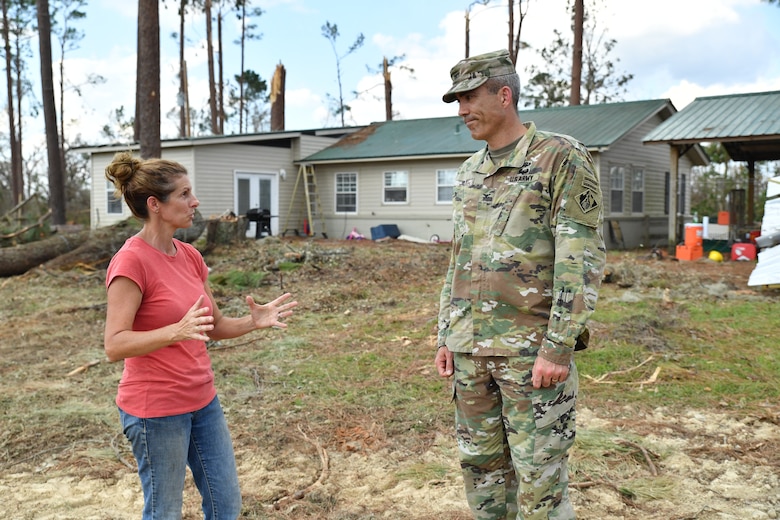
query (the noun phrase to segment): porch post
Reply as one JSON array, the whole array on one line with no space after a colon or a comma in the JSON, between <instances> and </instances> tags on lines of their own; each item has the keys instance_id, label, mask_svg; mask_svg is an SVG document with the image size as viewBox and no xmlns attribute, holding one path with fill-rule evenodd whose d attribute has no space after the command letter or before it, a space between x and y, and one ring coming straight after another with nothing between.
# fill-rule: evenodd
<instances>
[{"instance_id":1,"label":"porch post","mask_svg":"<svg viewBox=\"0 0 780 520\"><path fill-rule=\"evenodd\" d=\"M754 183L755 179L755 160L748 160L748 169L749 177L747 189L747 225L749 229L753 228L755 221L755 214L754 210L755 200L755 187Z\"/></svg>"}]
</instances>

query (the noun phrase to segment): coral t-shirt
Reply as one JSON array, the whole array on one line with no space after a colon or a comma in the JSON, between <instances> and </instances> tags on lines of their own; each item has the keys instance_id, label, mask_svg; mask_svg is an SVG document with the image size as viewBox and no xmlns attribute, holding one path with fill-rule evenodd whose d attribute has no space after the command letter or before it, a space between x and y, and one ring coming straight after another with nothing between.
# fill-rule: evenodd
<instances>
[{"instance_id":1,"label":"coral t-shirt","mask_svg":"<svg viewBox=\"0 0 780 520\"><path fill-rule=\"evenodd\" d=\"M116 404L127 413L142 418L162 417L192 412L205 407L215 396L214 375L205 342L197 340L185 340L164 347L148 354L125 359L123 372L118 389ZM118 276L127 277L138 286L142 293L142 300L133 324L133 330L140 331L153 330L178 322L201 295L205 296L204 283L208 275L208 270L200 253L191 245L174 239L177 252L174 256L167 255L151 246L139 237L130 237L112 259L107 271L106 287ZM210 305L207 298L203 305Z\"/></svg>"}]
</instances>

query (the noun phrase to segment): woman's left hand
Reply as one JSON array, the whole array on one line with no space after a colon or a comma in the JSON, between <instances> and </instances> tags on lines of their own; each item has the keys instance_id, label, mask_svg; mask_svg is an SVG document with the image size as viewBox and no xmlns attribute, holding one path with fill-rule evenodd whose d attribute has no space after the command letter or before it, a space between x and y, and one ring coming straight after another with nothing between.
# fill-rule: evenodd
<instances>
[{"instance_id":1,"label":"woman's left hand","mask_svg":"<svg viewBox=\"0 0 780 520\"><path fill-rule=\"evenodd\" d=\"M298 301L287 301L293 296L289 293L286 293L270 302L265 304L257 304L251 296L247 296L246 300L249 307L253 322L257 328L265 328L272 327L287 328L287 324L281 320L290 317L293 313L293 308L298 305Z\"/></svg>"}]
</instances>

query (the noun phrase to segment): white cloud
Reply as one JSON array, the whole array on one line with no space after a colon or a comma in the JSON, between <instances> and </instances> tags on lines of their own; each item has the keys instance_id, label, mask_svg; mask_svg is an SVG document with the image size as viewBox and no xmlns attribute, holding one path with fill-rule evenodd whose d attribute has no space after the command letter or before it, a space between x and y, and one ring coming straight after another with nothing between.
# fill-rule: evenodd
<instances>
[{"instance_id":1,"label":"white cloud","mask_svg":"<svg viewBox=\"0 0 780 520\"><path fill-rule=\"evenodd\" d=\"M270 81L276 64L282 62L287 70L286 128L303 129L339 124L329 113L326 94L338 95L334 54L319 28L327 20L338 24L342 34L338 46L341 51L362 31L367 38L364 47L342 61L342 77L345 101L352 106L351 118L357 125L385 119L381 76L365 67L377 68L382 57L406 56L402 64L415 70L413 74L395 68L392 73L394 111L403 119L457 115L457 107L442 103L441 96L450 86L449 69L465 55L465 6L446 0L427 0L433 17L427 24L413 26L409 21L411 1L395 0L398 18L373 19L369 14L380 8L356 1L333 3L322 0L265 0L259 4L266 12L257 21L263 40L249 44L246 65ZM697 96L779 89L780 73L780 8L755 0L658 0L652 3L605 0L605 11L599 15L599 23L617 43L613 52L618 72L634 74L626 99L670 98L679 110ZM135 74L135 2L95 1L107 13L110 21L94 20L89 9L85 33L101 39L88 44L66 63L67 78L82 78L93 71L110 79L104 86L85 89L82 100L69 94L65 113L81 118L79 129L86 136L97 136L109 113L123 104L130 114L134 108ZM567 37L570 23L565 8L567 0L534 0L530 5L520 36L532 47L521 52L517 68L524 83L528 65L539 61L537 50L552 43L555 28ZM494 3L487 6L473 5L470 14L470 51L472 55L507 47L507 6ZM178 48L170 33L179 30L176 8L161 9L161 42L164 51L162 93L164 134L175 135L175 121L166 121L165 113L176 105ZM208 98L205 34L203 15L189 21L184 33L190 38L186 51L191 107L205 108ZM239 50L234 44L234 20L225 25L226 77L237 73ZM355 101L350 93L370 89L370 93Z\"/></svg>"}]
</instances>

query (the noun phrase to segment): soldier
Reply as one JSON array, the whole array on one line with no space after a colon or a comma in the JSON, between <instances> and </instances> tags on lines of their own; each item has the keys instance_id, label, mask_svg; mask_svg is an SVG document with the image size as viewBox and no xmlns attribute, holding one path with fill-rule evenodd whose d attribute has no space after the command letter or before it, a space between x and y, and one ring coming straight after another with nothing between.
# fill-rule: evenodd
<instances>
[{"instance_id":1,"label":"soldier","mask_svg":"<svg viewBox=\"0 0 780 520\"><path fill-rule=\"evenodd\" d=\"M451 68L452 86L443 97L443 102L459 101L459 113L474 139L486 141L487 146L467 159L458 170L453 197L454 230L451 260L441 294L436 368L440 376L452 378L457 442L468 504L477 520L575 520L568 493L567 459L575 434L575 403L579 385L573 352L588 345L587 321L595 307L606 256L602 233L602 196L593 160L584 146L569 136L538 130L532 121L523 123L518 116L519 78L506 50L466 58Z\"/></svg>"}]
</instances>

